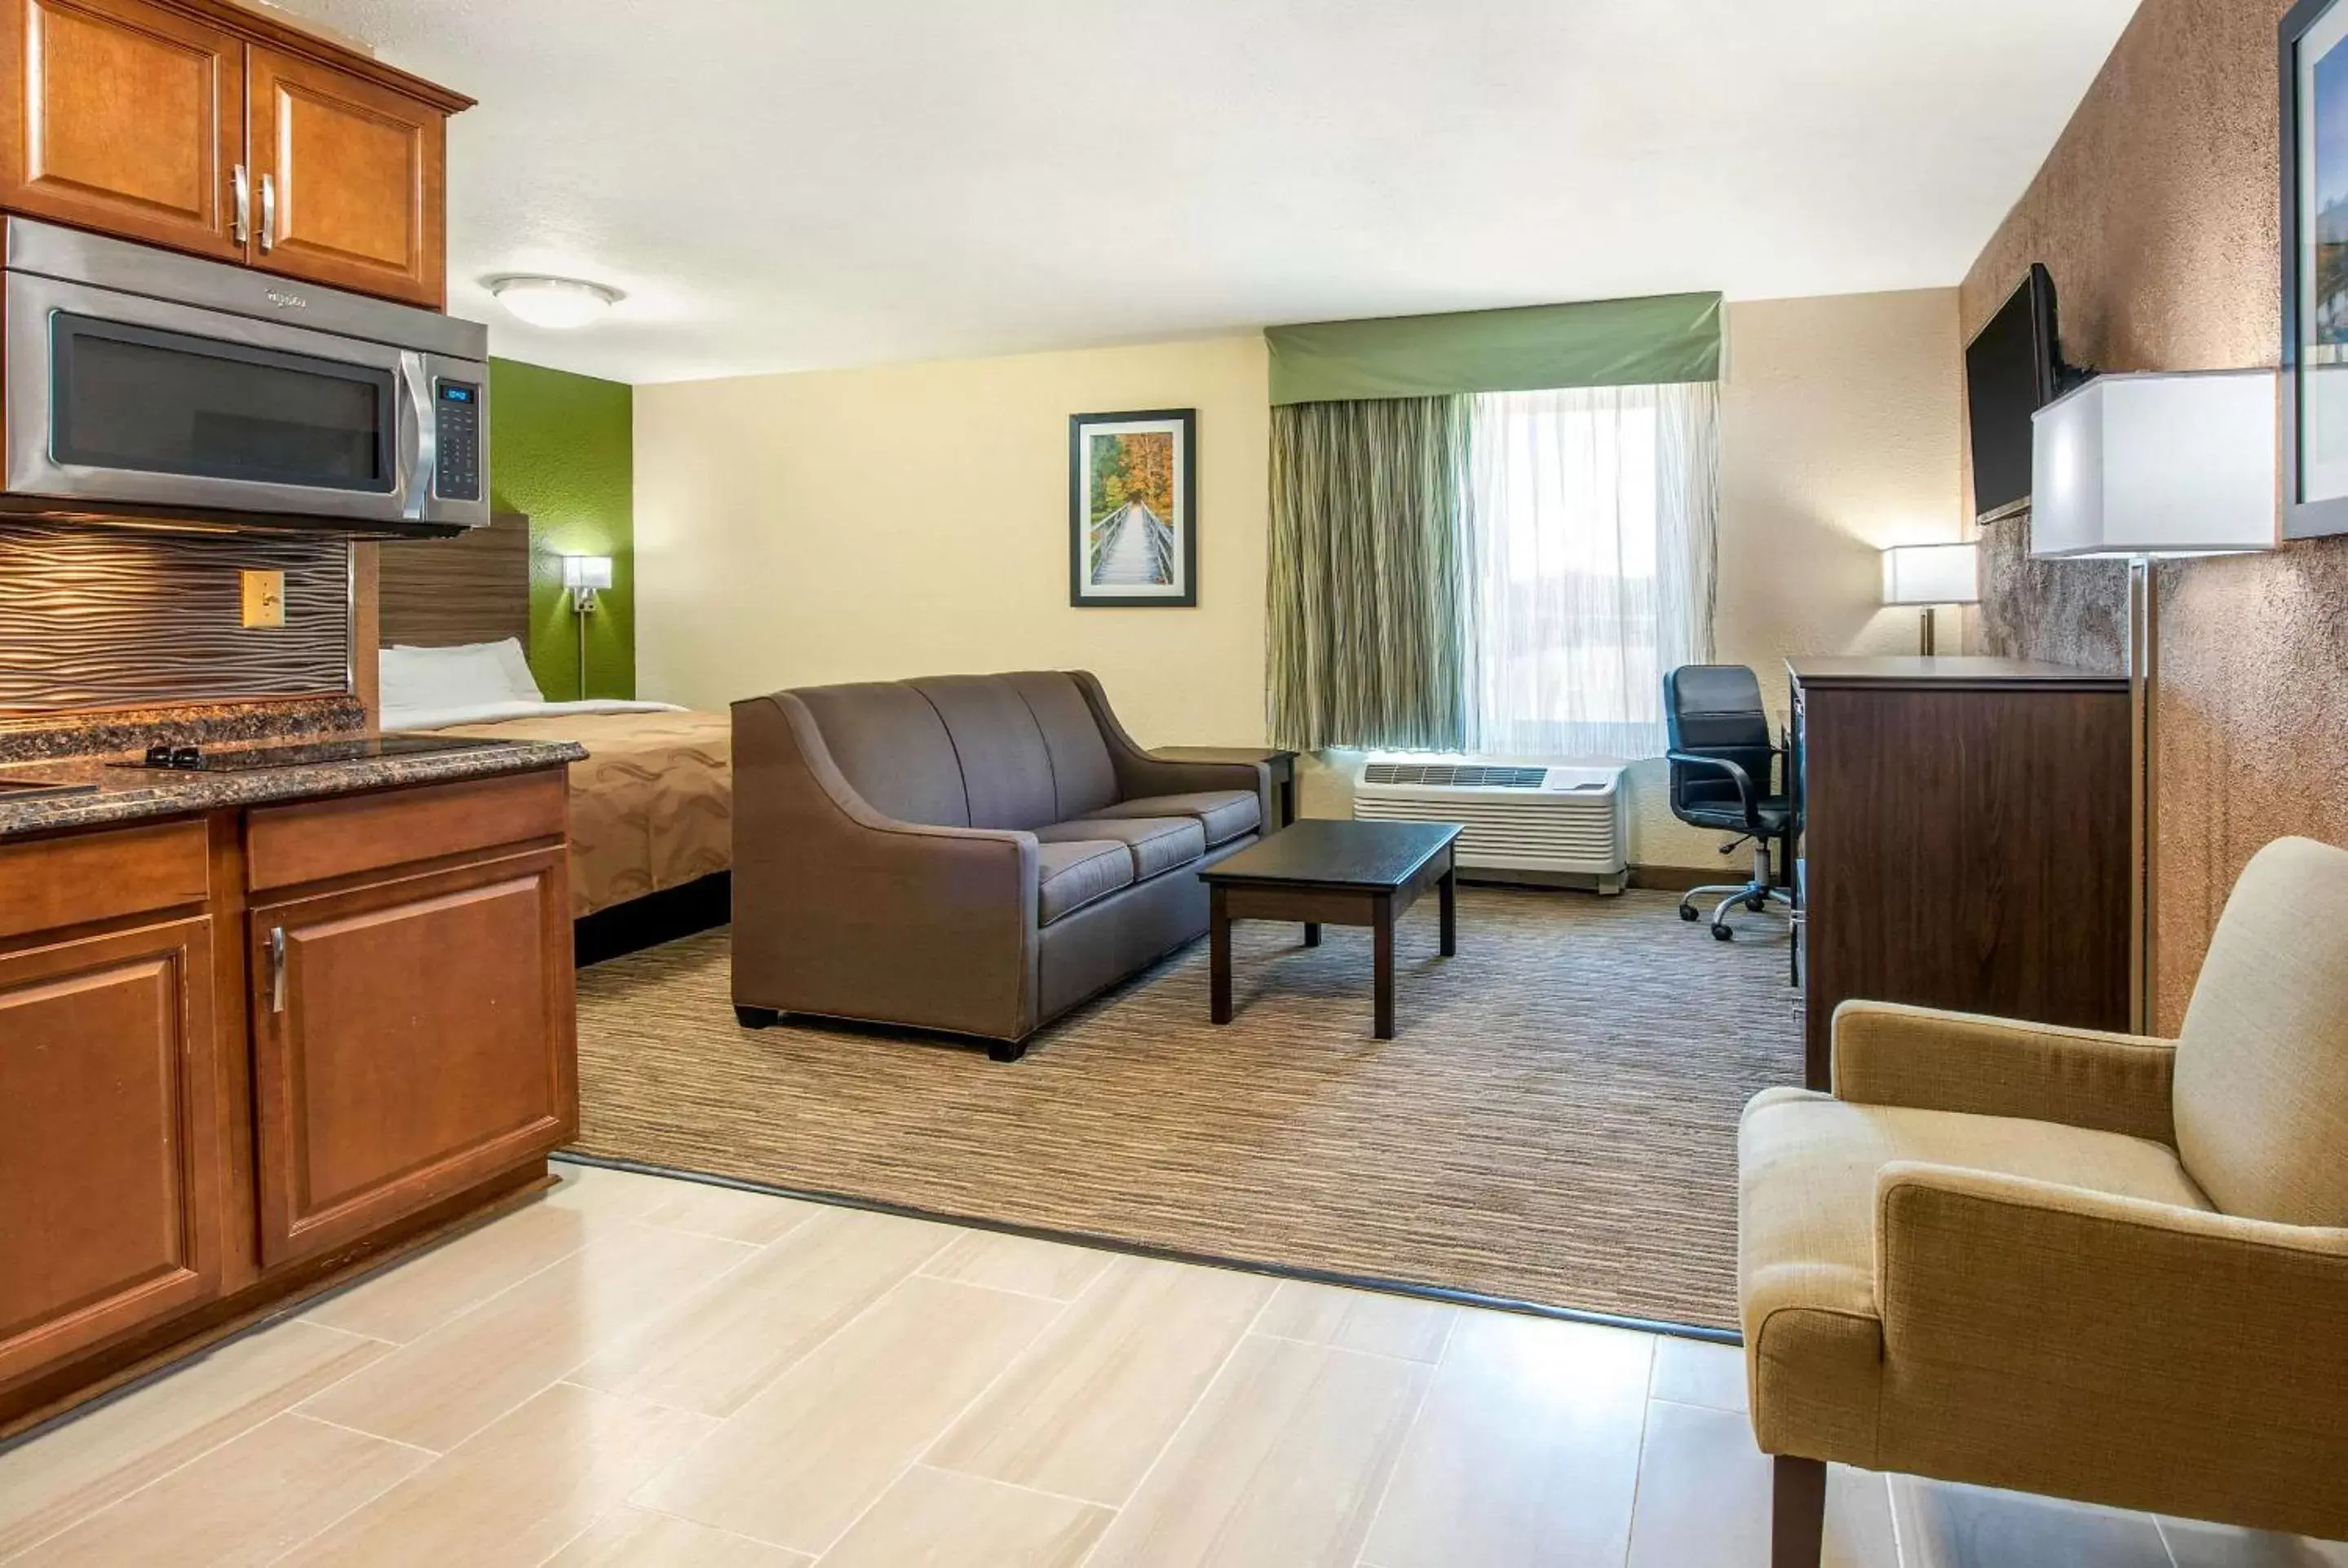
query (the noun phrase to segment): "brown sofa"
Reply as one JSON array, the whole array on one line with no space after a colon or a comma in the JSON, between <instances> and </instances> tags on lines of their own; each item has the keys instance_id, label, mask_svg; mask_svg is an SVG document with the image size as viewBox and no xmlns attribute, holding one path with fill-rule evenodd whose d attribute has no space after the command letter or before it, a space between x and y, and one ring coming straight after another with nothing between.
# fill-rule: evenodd
<instances>
[{"instance_id":1,"label":"brown sofa","mask_svg":"<svg viewBox=\"0 0 2348 1568\"><path fill-rule=\"evenodd\" d=\"M761 1028L788 1012L901 1025L983 1038L996 1061L1015 1061L1039 1027L1207 931L1209 902L1195 870L1255 841L1270 815L1270 774L1262 765L1177 762L1149 756L1117 724L1098 682L1086 671L1043 671L805 688L733 703L736 791L733 996L742 1023Z\"/></svg>"}]
</instances>

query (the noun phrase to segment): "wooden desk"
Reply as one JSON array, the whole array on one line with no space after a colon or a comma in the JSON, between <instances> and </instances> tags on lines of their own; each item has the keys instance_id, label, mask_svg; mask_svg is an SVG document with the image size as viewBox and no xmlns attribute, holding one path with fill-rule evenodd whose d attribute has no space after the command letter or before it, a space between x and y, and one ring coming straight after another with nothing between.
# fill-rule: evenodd
<instances>
[{"instance_id":1,"label":"wooden desk","mask_svg":"<svg viewBox=\"0 0 2348 1568\"><path fill-rule=\"evenodd\" d=\"M1811 1088L1828 1088L1832 1013L1845 999L1903 1002L2087 1028L2127 1029L2130 979L2132 744L2127 678L2057 665L1972 657L1789 660L1793 686L1793 778L1804 867L1803 954L1807 970L1806 1078Z\"/></svg>"}]
</instances>

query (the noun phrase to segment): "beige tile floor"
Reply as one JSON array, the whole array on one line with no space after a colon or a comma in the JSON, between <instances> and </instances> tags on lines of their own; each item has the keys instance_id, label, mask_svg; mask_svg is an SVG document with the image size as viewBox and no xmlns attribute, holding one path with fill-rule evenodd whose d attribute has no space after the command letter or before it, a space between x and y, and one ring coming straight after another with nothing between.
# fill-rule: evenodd
<instances>
[{"instance_id":1,"label":"beige tile floor","mask_svg":"<svg viewBox=\"0 0 2348 1568\"><path fill-rule=\"evenodd\" d=\"M1134 1568L1214 1563L1352 1568L1765 1568L1768 1470L1746 1427L1739 1356L1722 1347L1173 1265L681 1182L561 1164L562 1184L545 1198L0 1453L0 1560L12 1564L387 1564L734 1568ZM1828 1563L1849 1568L2343 1568L2348 1549L1838 1469L1831 1481Z\"/></svg>"}]
</instances>

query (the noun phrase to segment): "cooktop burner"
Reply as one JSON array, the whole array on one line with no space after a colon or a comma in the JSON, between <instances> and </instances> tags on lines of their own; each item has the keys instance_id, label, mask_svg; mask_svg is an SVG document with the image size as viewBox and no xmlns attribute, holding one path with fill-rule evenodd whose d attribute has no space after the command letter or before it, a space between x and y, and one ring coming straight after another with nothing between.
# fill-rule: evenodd
<instances>
[{"instance_id":1,"label":"cooktop burner","mask_svg":"<svg viewBox=\"0 0 2348 1568\"><path fill-rule=\"evenodd\" d=\"M225 773L343 763L500 746L508 743L489 740L394 734L378 737L307 742L209 752L196 746L159 743L149 747L142 760L111 764L115 767L184 772Z\"/></svg>"}]
</instances>

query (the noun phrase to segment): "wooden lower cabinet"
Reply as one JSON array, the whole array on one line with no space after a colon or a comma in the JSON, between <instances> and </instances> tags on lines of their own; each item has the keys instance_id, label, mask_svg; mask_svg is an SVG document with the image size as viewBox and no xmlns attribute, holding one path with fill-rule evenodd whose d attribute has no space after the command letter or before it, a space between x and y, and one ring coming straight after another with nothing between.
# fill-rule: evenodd
<instances>
[{"instance_id":1,"label":"wooden lower cabinet","mask_svg":"<svg viewBox=\"0 0 2348 1568\"><path fill-rule=\"evenodd\" d=\"M564 850L552 849L251 908L261 1253L265 1266L309 1256L432 1204L569 1137L576 1131L575 1053Z\"/></svg>"},{"instance_id":2,"label":"wooden lower cabinet","mask_svg":"<svg viewBox=\"0 0 2348 1568\"><path fill-rule=\"evenodd\" d=\"M220 1170L221 1145L211 975L211 919L200 917L0 954L0 1382L204 1304L217 1292L221 1256Z\"/></svg>"},{"instance_id":3,"label":"wooden lower cabinet","mask_svg":"<svg viewBox=\"0 0 2348 1568\"><path fill-rule=\"evenodd\" d=\"M0 844L0 1437L71 1404L545 1178L543 1157L577 1130L574 990L562 771L541 771ZM262 890L264 845L291 879ZM327 825L339 854L297 856ZM452 804L473 834L449 827Z\"/></svg>"}]
</instances>

